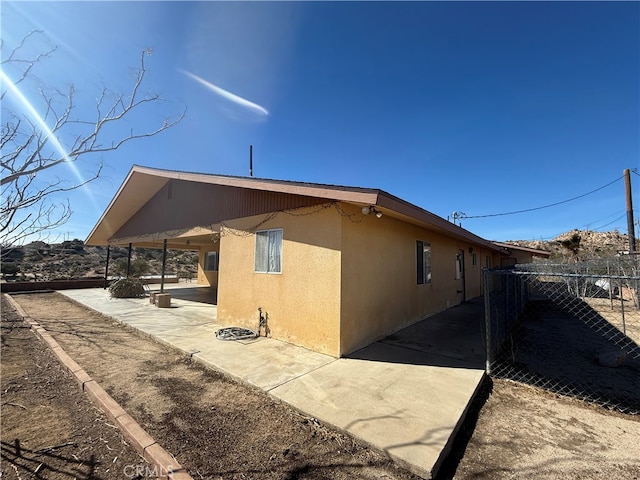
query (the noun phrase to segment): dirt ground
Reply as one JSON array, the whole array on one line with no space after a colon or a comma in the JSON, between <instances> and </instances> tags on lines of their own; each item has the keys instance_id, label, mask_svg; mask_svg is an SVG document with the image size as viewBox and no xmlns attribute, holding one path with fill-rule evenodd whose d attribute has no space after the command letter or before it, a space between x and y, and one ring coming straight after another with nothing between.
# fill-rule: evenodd
<instances>
[{"instance_id":1,"label":"dirt ground","mask_svg":"<svg viewBox=\"0 0 640 480\"><path fill-rule=\"evenodd\" d=\"M141 459L133 448L123 441L119 432L81 391L47 346L37 340L35 335L14 311L7 304L3 297L2 302L1 342L1 374L0 378L1 400L1 477L8 479L30 479L34 478L59 479L105 479L118 478L127 465L141 464Z\"/></svg>"},{"instance_id":2,"label":"dirt ground","mask_svg":"<svg viewBox=\"0 0 640 480\"><path fill-rule=\"evenodd\" d=\"M382 455L274 400L261 390L243 385L184 357L174 350L132 330L71 302L58 293L14 295L27 314L45 327L71 357L118 402L136 421L186 468L195 479L387 479L408 480L417 478L399 467ZM24 443L38 433L26 429L12 434ZM8 463L3 463L2 470L11 478L13 467ZM132 469L122 470L110 478L125 478ZM67 406L72 416L76 405L67 401ZM75 478L62 476L42 478ZM3 371L6 357L2 356ZM58 428L68 428L64 423Z\"/></svg>"},{"instance_id":3,"label":"dirt ground","mask_svg":"<svg viewBox=\"0 0 640 480\"><path fill-rule=\"evenodd\" d=\"M79 306L54 293L13 296L29 315L40 322L72 357L197 479L416 479L382 455L272 399L262 391L238 383L185 358L176 351L96 313ZM640 479L640 457L638 453L640 417L617 414L516 383L497 380L489 384L472 409L451 454L441 471L440 478L476 479L537 478L594 479L607 478ZM142 461L125 443L55 363L55 359L2 300L2 478L131 478L129 465L143 465ZM49 471L42 467L35 476L38 459L27 461L15 455L15 439L32 451L73 442L52 451L57 463ZM57 413L43 414L46 422L26 416L40 409L54 408ZM78 469L95 464L89 471Z\"/></svg>"},{"instance_id":4,"label":"dirt ground","mask_svg":"<svg viewBox=\"0 0 640 480\"><path fill-rule=\"evenodd\" d=\"M615 406L625 413L640 413L640 359L628 354L623 364L616 368L603 367L595 359L600 354L615 351L616 347L596 328L591 328L577 316L569 314L549 301L537 301L530 304L531 308L527 309L521 321L512 332L513 342L506 342L502 354L497 357L501 362L500 366L494 366L494 372L499 375L500 367L523 367L526 371L534 373L538 377L560 385L570 385L583 392L604 405Z\"/></svg>"}]
</instances>

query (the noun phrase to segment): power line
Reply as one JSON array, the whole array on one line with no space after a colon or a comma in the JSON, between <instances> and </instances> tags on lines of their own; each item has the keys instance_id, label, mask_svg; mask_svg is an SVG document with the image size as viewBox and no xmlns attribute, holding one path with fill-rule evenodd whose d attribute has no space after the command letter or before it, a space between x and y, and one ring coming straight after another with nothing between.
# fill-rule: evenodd
<instances>
[{"instance_id":1,"label":"power line","mask_svg":"<svg viewBox=\"0 0 640 480\"><path fill-rule=\"evenodd\" d=\"M592 194L605 188L622 179L624 177L619 177L603 186L581 195L565 200L551 204L517 211L508 212L493 214L470 216L463 216L467 219L493 217L511 215L535 211L552 207L567 203L584 197Z\"/></svg>"},{"instance_id":2,"label":"power line","mask_svg":"<svg viewBox=\"0 0 640 480\"><path fill-rule=\"evenodd\" d=\"M584 224L582 225L588 229L589 231L589 227L592 225L608 219L616 215L621 215L621 211L619 209L618 211L597 219ZM622 214L623 216L625 215L624 210Z\"/></svg>"},{"instance_id":3,"label":"power line","mask_svg":"<svg viewBox=\"0 0 640 480\"><path fill-rule=\"evenodd\" d=\"M586 224L583 224L583 227L588 227L584 230L589 231L598 231L620 220L626 216L626 212L617 217L617 218L606 224L595 228L589 228L589 226L600 221L611 217L615 215L619 215L621 213L618 211L607 216L590 222ZM550 241L567 232L566 231L556 234L552 235L543 237L541 236L532 238L532 240ZM634 209L634 214L637 215L637 210ZM636 221L640 223L640 219Z\"/></svg>"},{"instance_id":4,"label":"power line","mask_svg":"<svg viewBox=\"0 0 640 480\"><path fill-rule=\"evenodd\" d=\"M600 230L620 220L625 217L626 217L626 212L624 213L612 221L606 224L599 227L592 229L595 230Z\"/></svg>"}]
</instances>

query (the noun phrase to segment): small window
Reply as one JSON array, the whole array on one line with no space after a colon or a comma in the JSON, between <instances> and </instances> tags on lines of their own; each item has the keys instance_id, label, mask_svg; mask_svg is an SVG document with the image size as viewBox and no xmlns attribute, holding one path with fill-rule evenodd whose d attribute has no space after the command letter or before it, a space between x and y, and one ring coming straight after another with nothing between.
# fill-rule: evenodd
<instances>
[{"instance_id":1,"label":"small window","mask_svg":"<svg viewBox=\"0 0 640 480\"><path fill-rule=\"evenodd\" d=\"M431 284L431 251L429 243L421 241L416 241L416 262L417 280L417 284Z\"/></svg>"},{"instance_id":2,"label":"small window","mask_svg":"<svg viewBox=\"0 0 640 480\"><path fill-rule=\"evenodd\" d=\"M218 271L219 263L219 255L217 251L211 251L205 253L204 266L204 271Z\"/></svg>"},{"instance_id":3,"label":"small window","mask_svg":"<svg viewBox=\"0 0 640 480\"><path fill-rule=\"evenodd\" d=\"M477 265L477 255L476 253L472 253L472 265L475 266Z\"/></svg>"},{"instance_id":4,"label":"small window","mask_svg":"<svg viewBox=\"0 0 640 480\"><path fill-rule=\"evenodd\" d=\"M492 267L492 257L489 255L486 256L485 265L487 269L491 269Z\"/></svg>"},{"instance_id":5,"label":"small window","mask_svg":"<svg viewBox=\"0 0 640 480\"><path fill-rule=\"evenodd\" d=\"M283 229L274 229L270 230L260 231L256 232L255 257L255 272L260 273L281 273L282 269L282 253Z\"/></svg>"}]
</instances>

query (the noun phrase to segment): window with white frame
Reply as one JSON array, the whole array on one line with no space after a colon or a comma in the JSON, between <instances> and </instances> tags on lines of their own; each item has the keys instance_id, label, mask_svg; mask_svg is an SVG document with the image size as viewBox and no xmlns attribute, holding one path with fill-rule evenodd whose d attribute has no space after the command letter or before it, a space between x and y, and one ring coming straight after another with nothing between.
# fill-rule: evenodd
<instances>
[{"instance_id":1,"label":"window with white frame","mask_svg":"<svg viewBox=\"0 0 640 480\"><path fill-rule=\"evenodd\" d=\"M282 269L282 253L283 229L270 229L272 230L256 231L255 256L255 272L260 273L281 273Z\"/></svg>"},{"instance_id":2,"label":"window with white frame","mask_svg":"<svg viewBox=\"0 0 640 480\"><path fill-rule=\"evenodd\" d=\"M219 265L219 253L216 251L205 252L204 265L204 271L218 271Z\"/></svg>"},{"instance_id":3,"label":"window with white frame","mask_svg":"<svg viewBox=\"0 0 640 480\"><path fill-rule=\"evenodd\" d=\"M416 262L417 284L427 284L431 283L431 249L429 243L421 241L416 241Z\"/></svg>"}]
</instances>

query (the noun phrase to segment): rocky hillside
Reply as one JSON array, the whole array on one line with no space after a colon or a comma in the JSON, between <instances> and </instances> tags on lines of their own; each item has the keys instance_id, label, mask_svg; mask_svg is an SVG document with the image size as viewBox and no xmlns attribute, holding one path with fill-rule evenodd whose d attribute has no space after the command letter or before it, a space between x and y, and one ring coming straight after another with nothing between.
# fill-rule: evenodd
<instances>
[{"instance_id":1,"label":"rocky hillside","mask_svg":"<svg viewBox=\"0 0 640 480\"><path fill-rule=\"evenodd\" d=\"M551 258L563 258L572 255L571 248L575 242L579 239L575 248L577 248L578 256L584 259L615 256L618 251L625 251L629 250L628 236L617 231L609 232L598 232L576 229L564 233L548 241L540 240L529 241L519 240L510 240L506 242L514 245L543 250L551 252Z\"/></svg>"},{"instance_id":2,"label":"rocky hillside","mask_svg":"<svg viewBox=\"0 0 640 480\"><path fill-rule=\"evenodd\" d=\"M48 244L40 241L21 246L6 248L2 250L2 276L4 281L30 281L65 280L83 278L104 277L107 251L104 247L87 246L80 240L75 239L57 244ZM167 255L166 274L179 274L183 278L194 278L197 273L197 253L190 251L178 251L168 250ZM132 267L138 270L140 274L160 275L161 271L162 257L162 250L136 248L132 249ZM110 252L109 275L121 275L125 273L128 253L128 248L111 247Z\"/></svg>"},{"instance_id":3,"label":"rocky hillside","mask_svg":"<svg viewBox=\"0 0 640 480\"><path fill-rule=\"evenodd\" d=\"M14 247L2 250L2 276L4 281L35 280L63 280L92 277L104 277L107 248L88 246L78 239L57 244L48 244L44 242L33 242L24 246ZM610 232L600 232L572 230L549 241L528 241L520 240L504 242L516 245L548 251L552 253L552 260L571 258L572 252L563 243L576 249L578 256L583 259L614 256L618 251L629 249L627 236L616 231ZM197 253L189 251L178 251L168 250L166 274L177 274L183 278L194 278L197 273ZM132 255L132 267L141 270L141 274L152 274L159 275L161 271L162 250L134 248ZM110 254L110 275L123 275L126 269L127 248L113 247Z\"/></svg>"}]
</instances>

